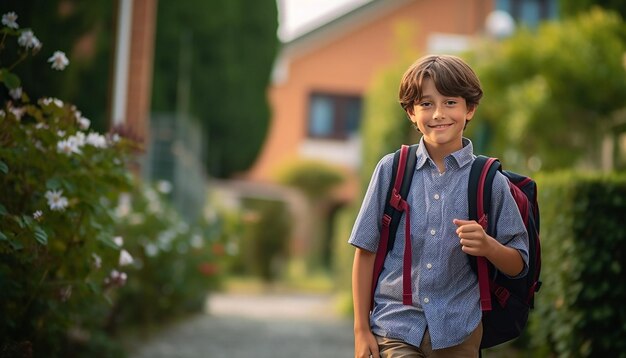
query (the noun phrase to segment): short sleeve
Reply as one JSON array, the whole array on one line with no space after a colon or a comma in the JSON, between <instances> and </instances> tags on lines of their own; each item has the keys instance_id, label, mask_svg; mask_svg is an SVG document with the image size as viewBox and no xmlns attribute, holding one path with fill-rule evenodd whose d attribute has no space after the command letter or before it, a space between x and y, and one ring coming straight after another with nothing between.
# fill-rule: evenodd
<instances>
[{"instance_id":1,"label":"short sleeve","mask_svg":"<svg viewBox=\"0 0 626 358\"><path fill-rule=\"evenodd\" d=\"M393 165L393 152L383 157L377 165L373 173L367 190L356 219L348 242L353 245L371 252L376 252L379 243L380 235L380 228L387 192L391 179L391 173Z\"/></svg>"}]
</instances>

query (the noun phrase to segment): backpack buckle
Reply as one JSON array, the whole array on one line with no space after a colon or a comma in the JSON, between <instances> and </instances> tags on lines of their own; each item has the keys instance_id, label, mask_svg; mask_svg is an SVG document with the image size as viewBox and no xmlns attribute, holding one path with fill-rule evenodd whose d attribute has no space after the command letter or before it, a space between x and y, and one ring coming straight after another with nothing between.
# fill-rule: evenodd
<instances>
[{"instance_id":1,"label":"backpack buckle","mask_svg":"<svg viewBox=\"0 0 626 358\"><path fill-rule=\"evenodd\" d=\"M402 198L399 194L397 190L394 188L392 191L390 199L390 204L393 208L397 210L401 210L400 204L402 200Z\"/></svg>"}]
</instances>

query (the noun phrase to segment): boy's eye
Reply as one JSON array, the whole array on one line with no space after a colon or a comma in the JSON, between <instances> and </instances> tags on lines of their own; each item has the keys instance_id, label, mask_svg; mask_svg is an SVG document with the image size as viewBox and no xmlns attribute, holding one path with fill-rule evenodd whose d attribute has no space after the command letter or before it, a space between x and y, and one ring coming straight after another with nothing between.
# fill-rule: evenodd
<instances>
[{"instance_id":1,"label":"boy's eye","mask_svg":"<svg viewBox=\"0 0 626 358\"><path fill-rule=\"evenodd\" d=\"M429 102L420 102L418 105L421 107L427 107L431 106L431 103Z\"/></svg>"},{"instance_id":2,"label":"boy's eye","mask_svg":"<svg viewBox=\"0 0 626 358\"><path fill-rule=\"evenodd\" d=\"M453 100L449 100L445 102L445 104L451 106L457 104L457 101Z\"/></svg>"}]
</instances>

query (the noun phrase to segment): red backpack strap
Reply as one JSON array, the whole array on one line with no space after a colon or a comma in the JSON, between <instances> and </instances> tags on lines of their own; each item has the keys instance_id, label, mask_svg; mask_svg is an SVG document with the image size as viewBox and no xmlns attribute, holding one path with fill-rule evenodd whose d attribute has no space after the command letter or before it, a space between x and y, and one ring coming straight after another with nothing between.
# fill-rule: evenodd
<instances>
[{"instance_id":1,"label":"red backpack strap","mask_svg":"<svg viewBox=\"0 0 626 358\"><path fill-rule=\"evenodd\" d=\"M380 240L375 259L373 273L371 289L371 308L373 308L374 302L374 295L377 284L384 265L385 258L393 246L395 241L395 236L403 211L407 221L404 231L408 231L409 245L410 250L410 217L408 211L408 205L404 199L409 192L412 176L414 167L415 169L417 145L408 146L404 144L395 154L393 167L396 169L393 174L388 193L381 227ZM410 293L410 261L408 267L406 263L403 272L409 271L408 275L403 274L403 290L405 293L403 296L403 301L407 301L406 290ZM405 249L405 263L407 253ZM411 293L408 298L412 297Z\"/></svg>"},{"instance_id":2,"label":"red backpack strap","mask_svg":"<svg viewBox=\"0 0 626 358\"><path fill-rule=\"evenodd\" d=\"M501 167L499 161L495 158L491 158L483 156L478 156L471 167L468 190L469 218L478 222L487 233L489 229L488 215L491 202L491 193L494 175ZM486 257L476 257L476 262L479 285L481 307L483 311L490 311L492 308L491 302L490 285L488 262Z\"/></svg>"}]
</instances>

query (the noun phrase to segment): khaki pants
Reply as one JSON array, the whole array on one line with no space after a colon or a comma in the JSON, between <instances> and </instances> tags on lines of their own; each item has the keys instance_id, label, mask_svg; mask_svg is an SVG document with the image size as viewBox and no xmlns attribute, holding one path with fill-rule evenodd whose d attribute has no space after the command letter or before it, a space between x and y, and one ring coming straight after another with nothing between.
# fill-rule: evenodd
<instances>
[{"instance_id":1,"label":"khaki pants","mask_svg":"<svg viewBox=\"0 0 626 358\"><path fill-rule=\"evenodd\" d=\"M379 347L381 358L449 358L474 358L479 356L480 343L482 339L482 322L479 325L466 340L459 345L437 350L432 350L430 336L427 328L421 344L419 348L411 345L400 340L376 336Z\"/></svg>"}]
</instances>

